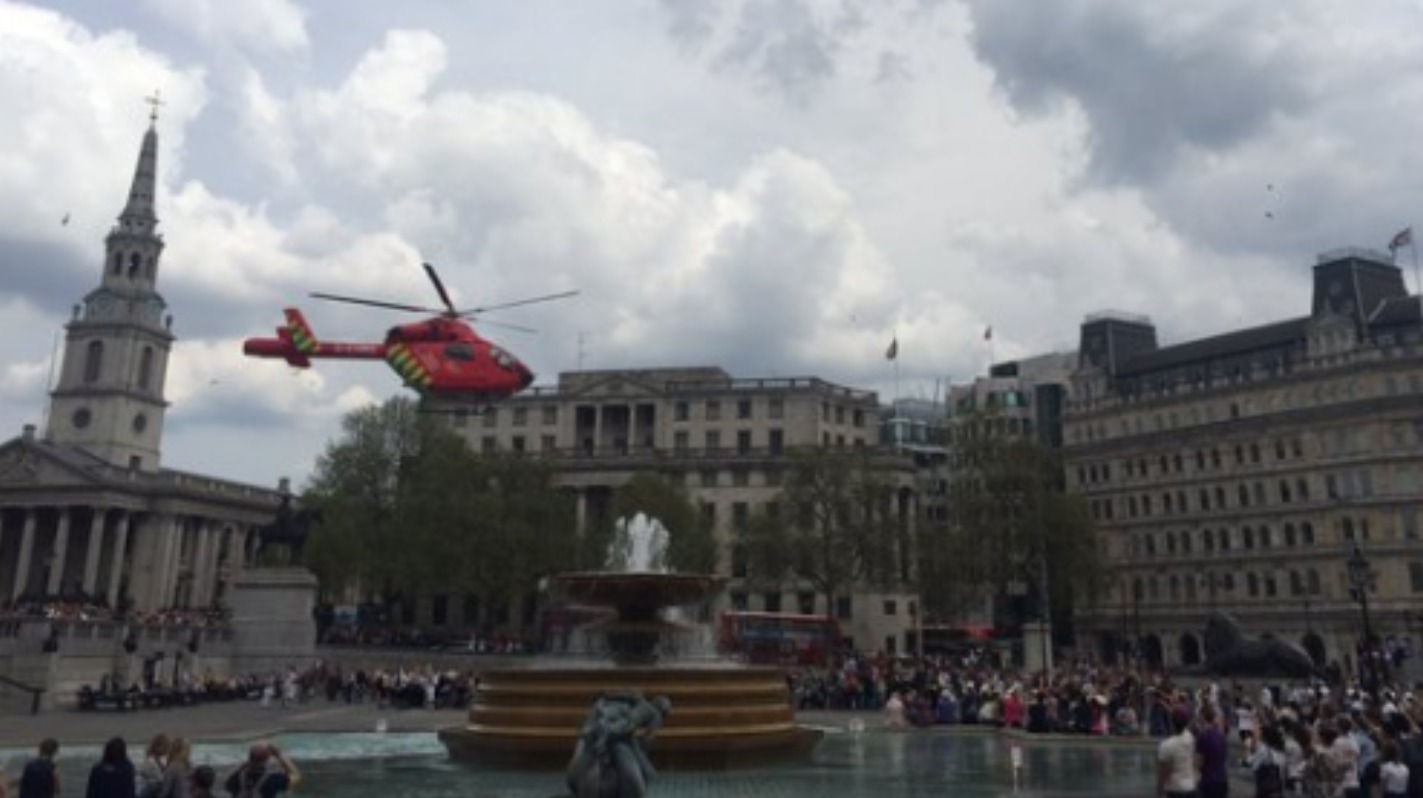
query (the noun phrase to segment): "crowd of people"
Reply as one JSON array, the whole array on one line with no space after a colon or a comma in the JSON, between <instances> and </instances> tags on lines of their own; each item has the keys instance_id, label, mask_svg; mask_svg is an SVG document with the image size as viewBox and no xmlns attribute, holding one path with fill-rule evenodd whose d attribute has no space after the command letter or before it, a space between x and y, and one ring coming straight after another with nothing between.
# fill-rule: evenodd
<instances>
[{"instance_id":1,"label":"crowd of people","mask_svg":"<svg viewBox=\"0 0 1423 798\"><path fill-rule=\"evenodd\" d=\"M234 798L273 798L296 788L302 779L299 769L280 749L268 742L255 743L250 748L246 761L230 769L225 776L209 765L194 765L190 744L183 738L158 734L150 740L143 759L136 765L129 756L127 742L121 737L112 737L104 746L100 759L90 769L83 792L86 798L212 798L218 788ZM61 794L61 778L55 762L61 748L57 740L48 737L39 743L36 756L25 763L14 786L16 798L54 798ZM8 798L10 789L6 779L0 777L0 798Z\"/></svg>"},{"instance_id":2,"label":"crowd of people","mask_svg":"<svg viewBox=\"0 0 1423 798\"><path fill-rule=\"evenodd\" d=\"M147 612L123 612L109 605L105 598L77 595L63 598L25 599L0 603L0 619L8 618L20 620L46 620L58 622L93 622L123 620L137 625L156 626L219 626L229 621L230 613L222 608L169 608Z\"/></svg>"}]
</instances>

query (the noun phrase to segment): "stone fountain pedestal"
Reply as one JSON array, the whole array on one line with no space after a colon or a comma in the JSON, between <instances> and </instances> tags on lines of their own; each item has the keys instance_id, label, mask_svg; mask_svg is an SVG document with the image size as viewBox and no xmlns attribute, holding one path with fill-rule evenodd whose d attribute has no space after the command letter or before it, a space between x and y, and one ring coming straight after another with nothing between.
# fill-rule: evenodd
<instances>
[{"instance_id":1,"label":"stone fountain pedestal","mask_svg":"<svg viewBox=\"0 0 1423 798\"><path fill-rule=\"evenodd\" d=\"M650 756L658 767L715 769L744 766L805 755L820 740L822 732L796 725L785 672L777 667L745 667L733 663L657 664L660 631L670 626L660 619L661 608L699 601L721 589L725 580L709 575L598 572L563 575L557 578L569 595L583 603L615 607L618 617L604 625L613 663L583 667L560 667L553 663L534 664L526 668L482 671L466 725L439 732L452 758L503 767L561 767L567 764L590 705L604 693L636 691L647 697L666 696L672 707L651 747Z\"/></svg>"}]
</instances>

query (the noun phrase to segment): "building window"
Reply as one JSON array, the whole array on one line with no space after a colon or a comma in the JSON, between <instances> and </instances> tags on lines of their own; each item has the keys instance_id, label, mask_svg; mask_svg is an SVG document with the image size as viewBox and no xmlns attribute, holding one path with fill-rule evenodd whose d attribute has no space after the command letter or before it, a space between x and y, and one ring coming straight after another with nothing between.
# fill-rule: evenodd
<instances>
[{"instance_id":1,"label":"building window","mask_svg":"<svg viewBox=\"0 0 1423 798\"><path fill-rule=\"evenodd\" d=\"M704 469L700 471L701 483L702 487L716 487L718 481L717 476L718 472L714 469Z\"/></svg>"},{"instance_id":2,"label":"building window","mask_svg":"<svg viewBox=\"0 0 1423 798\"><path fill-rule=\"evenodd\" d=\"M102 374L103 342L95 340L87 344L84 371L84 382L89 383L97 382Z\"/></svg>"},{"instance_id":3,"label":"building window","mask_svg":"<svg viewBox=\"0 0 1423 798\"><path fill-rule=\"evenodd\" d=\"M490 453L496 451L497 447L496 437L492 436L483 436L481 439L481 452Z\"/></svg>"},{"instance_id":4,"label":"building window","mask_svg":"<svg viewBox=\"0 0 1423 798\"><path fill-rule=\"evenodd\" d=\"M719 431L713 430L705 432L705 442L704 447L707 452L715 452L720 449L721 445L720 435Z\"/></svg>"},{"instance_id":5,"label":"building window","mask_svg":"<svg viewBox=\"0 0 1423 798\"><path fill-rule=\"evenodd\" d=\"M541 450L544 452L551 453L556 450L556 437L553 435L543 435L541 438Z\"/></svg>"},{"instance_id":6,"label":"building window","mask_svg":"<svg viewBox=\"0 0 1423 798\"><path fill-rule=\"evenodd\" d=\"M486 428L495 428L498 423L498 408L490 407L486 411L483 417L483 426Z\"/></svg>"},{"instance_id":7,"label":"building window","mask_svg":"<svg viewBox=\"0 0 1423 798\"><path fill-rule=\"evenodd\" d=\"M523 427L527 425L528 417L528 408L522 406L513 408L513 414L512 425L515 427Z\"/></svg>"},{"instance_id":8,"label":"building window","mask_svg":"<svg viewBox=\"0 0 1423 798\"><path fill-rule=\"evenodd\" d=\"M883 614L886 616L893 616L897 615L897 601L894 599L885 599L883 602Z\"/></svg>"},{"instance_id":9,"label":"building window","mask_svg":"<svg viewBox=\"0 0 1423 798\"><path fill-rule=\"evenodd\" d=\"M784 418L784 400L778 397L769 399L768 408L768 418L778 420Z\"/></svg>"},{"instance_id":10,"label":"building window","mask_svg":"<svg viewBox=\"0 0 1423 798\"><path fill-rule=\"evenodd\" d=\"M737 450L738 454L745 455L750 453L752 446L752 433L748 430L742 430L737 432Z\"/></svg>"},{"instance_id":11,"label":"building window","mask_svg":"<svg viewBox=\"0 0 1423 798\"><path fill-rule=\"evenodd\" d=\"M733 468L731 472L733 478L732 482L734 487L747 487L750 483L749 477L750 469L742 467L740 468Z\"/></svg>"},{"instance_id":12,"label":"building window","mask_svg":"<svg viewBox=\"0 0 1423 798\"><path fill-rule=\"evenodd\" d=\"M469 413L467 409L462 408L455 411L452 421L452 425L456 428L463 428L468 425Z\"/></svg>"},{"instance_id":13,"label":"building window","mask_svg":"<svg viewBox=\"0 0 1423 798\"><path fill-rule=\"evenodd\" d=\"M709 421L716 421L721 419L721 408L719 400L707 400L705 403L705 418Z\"/></svg>"},{"instance_id":14,"label":"building window","mask_svg":"<svg viewBox=\"0 0 1423 798\"><path fill-rule=\"evenodd\" d=\"M445 626L448 622L448 596L444 594L434 594L431 599L432 605L431 619L434 626Z\"/></svg>"},{"instance_id":15,"label":"building window","mask_svg":"<svg viewBox=\"0 0 1423 798\"><path fill-rule=\"evenodd\" d=\"M739 399L737 402L737 418L743 420L752 419L752 401L749 399Z\"/></svg>"},{"instance_id":16,"label":"building window","mask_svg":"<svg viewBox=\"0 0 1423 798\"><path fill-rule=\"evenodd\" d=\"M766 612L781 612L781 593L777 591L774 592L766 592L763 597L764 607Z\"/></svg>"},{"instance_id":17,"label":"building window","mask_svg":"<svg viewBox=\"0 0 1423 798\"><path fill-rule=\"evenodd\" d=\"M678 400L674 405L674 421L685 421L689 420L689 402L682 400Z\"/></svg>"},{"instance_id":18,"label":"building window","mask_svg":"<svg viewBox=\"0 0 1423 798\"><path fill-rule=\"evenodd\" d=\"M848 620L852 618L853 612L853 601L851 596L837 596L835 600L835 614L838 620Z\"/></svg>"},{"instance_id":19,"label":"building window","mask_svg":"<svg viewBox=\"0 0 1423 798\"><path fill-rule=\"evenodd\" d=\"M776 456L783 454L784 448L784 432L780 429L773 429L769 431L769 449L771 455Z\"/></svg>"},{"instance_id":20,"label":"building window","mask_svg":"<svg viewBox=\"0 0 1423 798\"><path fill-rule=\"evenodd\" d=\"M138 388L141 390L149 390L151 386L155 354L152 346L147 346L142 350L138 374Z\"/></svg>"},{"instance_id":21,"label":"building window","mask_svg":"<svg viewBox=\"0 0 1423 798\"><path fill-rule=\"evenodd\" d=\"M739 540L733 544L731 551L731 573L734 578L745 578L748 573L746 547L744 543Z\"/></svg>"},{"instance_id":22,"label":"building window","mask_svg":"<svg viewBox=\"0 0 1423 798\"><path fill-rule=\"evenodd\" d=\"M557 424L558 418L558 408L555 404L542 407L542 425L549 426Z\"/></svg>"},{"instance_id":23,"label":"building window","mask_svg":"<svg viewBox=\"0 0 1423 798\"><path fill-rule=\"evenodd\" d=\"M748 608L748 597L745 592L735 591L730 594L730 602L733 610L745 612Z\"/></svg>"},{"instance_id":24,"label":"building window","mask_svg":"<svg viewBox=\"0 0 1423 798\"><path fill-rule=\"evenodd\" d=\"M679 430L674 433L674 451L679 454L685 454L689 449L689 433L684 430Z\"/></svg>"},{"instance_id":25,"label":"building window","mask_svg":"<svg viewBox=\"0 0 1423 798\"><path fill-rule=\"evenodd\" d=\"M525 439L523 435L512 436L511 445L512 450L517 453L522 453L526 451Z\"/></svg>"},{"instance_id":26,"label":"building window","mask_svg":"<svg viewBox=\"0 0 1423 798\"><path fill-rule=\"evenodd\" d=\"M732 504L733 516L733 528L739 531L743 531L749 526L750 516L749 504L745 502L735 502Z\"/></svg>"},{"instance_id":27,"label":"building window","mask_svg":"<svg viewBox=\"0 0 1423 798\"><path fill-rule=\"evenodd\" d=\"M815 593L807 591L802 591L797 594L798 612L805 615L810 615L815 613Z\"/></svg>"},{"instance_id":28,"label":"building window","mask_svg":"<svg viewBox=\"0 0 1423 798\"><path fill-rule=\"evenodd\" d=\"M714 526L716 521L716 504L713 502L703 502L701 505L701 514L704 521L709 525Z\"/></svg>"},{"instance_id":29,"label":"building window","mask_svg":"<svg viewBox=\"0 0 1423 798\"><path fill-rule=\"evenodd\" d=\"M775 468L767 468L764 473L766 486L775 487L779 486L783 484L783 473L781 469Z\"/></svg>"},{"instance_id":30,"label":"building window","mask_svg":"<svg viewBox=\"0 0 1423 798\"><path fill-rule=\"evenodd\" d=\"M1313 545L1315 541L1314 531L1311 522L1304 522L1301 527L1302 543L1307 546Z\"/></svg>"}]
</instances>

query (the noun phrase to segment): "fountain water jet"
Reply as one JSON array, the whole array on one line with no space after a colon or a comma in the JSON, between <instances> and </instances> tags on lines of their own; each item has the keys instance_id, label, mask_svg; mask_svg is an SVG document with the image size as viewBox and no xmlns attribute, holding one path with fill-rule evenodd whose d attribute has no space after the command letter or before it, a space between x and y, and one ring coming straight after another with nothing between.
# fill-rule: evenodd
<instances>
[{"instance_id":1,"label":"fountain water jet","mask_svg":"<svg viewBox=\"0 0 1423 798\"><path fill-rule=\"evenodd\" d=\"M715 575L673 573L666 570L667 530L655 520L640 514L618 522L615 538L609 548L608 566L619 570L568 573L554 577L570 598L583 603L613 608L617 617L600 623L613 662L594 666L506 668L482 672L466 726L443 730L440 736L453 758L503 766L563 766L574 747L587 707L603 693L633 691L670 698L672 707L651 754L658 766L713 768L752 764L804 754L820 739L821 732L796 725L783 670L771 667L728 666L714 667L658 662L661 641L685 626L666 619L667 609L704 601L724 588L725 580Z\"/></svg>"}]
</instances>

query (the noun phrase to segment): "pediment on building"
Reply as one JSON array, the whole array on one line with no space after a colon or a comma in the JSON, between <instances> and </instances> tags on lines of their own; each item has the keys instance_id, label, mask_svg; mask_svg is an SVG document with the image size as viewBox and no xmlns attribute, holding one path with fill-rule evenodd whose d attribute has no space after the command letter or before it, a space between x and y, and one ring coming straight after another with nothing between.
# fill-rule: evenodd
<instances>
[{"instance_id":1,"label":"pediment on building","mask_svg":"<svg viewBox=\"0 0 1423 798\"><path fill-rule=\"evenodd\" d=\"M55 451L60 447L23 438L17 438L0 445L0 488L57 487L96 486L103 482L102 476L92 468L86 467L84 461L93 459L82 452Z\"/></svg>"},{"instance_id":2,"label":"pediment on building","mask_svg":"<svg viewBox=\"0 0 1423 798\"><path fill-rule=\"evenodd\" d=\"M631 376L613 374L583 387L575 394L581 398L605 397L622 399L639 398L662 398L663 392L660 387L641 379Z\"/></svg>"}]
</instances>

